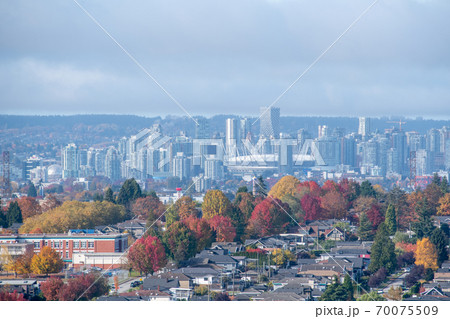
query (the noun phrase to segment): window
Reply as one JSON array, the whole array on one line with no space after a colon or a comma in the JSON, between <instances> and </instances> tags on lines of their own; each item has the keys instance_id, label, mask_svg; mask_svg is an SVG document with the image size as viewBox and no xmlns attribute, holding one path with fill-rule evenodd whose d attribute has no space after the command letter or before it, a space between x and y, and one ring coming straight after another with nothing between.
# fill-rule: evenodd
<instances>
[{"instance_id":1,"label":"window","mask_svg":"<svg viewBox=\"0 0 450 319\"><path fill-rule=\"evenodd\" d=\"M66 241L66 246L67 250L69 247L69 243L70 242Z\"/></svg>"},{"instance_id":2,"label":"window","mask_svg":"<svg viewBox=\"0 0 450 319\"><path fill-rule=\"evenodd\" d=\"M40 248L40 242L34 242L34 248Z\"/></svg>"},{"instance_id":3,"label":"window","mask_svg":"<svg viewBox=\"0 0 450 319\"><path fill-rule=\"evenodd\" d=\"M54 245L55 248L59 248L60 247L60 243L59 242L55 242Z\"/></svg>"},{"instance_id":4,"label":"window","mask_svg":"<svg viewBox=\"0 0 450 319\"><path fill-rule=\"evenodd\" d=\"M66 252L66 258L69 258L69 252Z\"/></svg>"},{"instance_id":5,"label":"window","mask_svg":"<svg viewBox=\"0 0 450 319\"><path fill-rule=\"evenodd\" d=\"M79 242L77 241L75 241L73 245L74 248L79 248Z\"/></svg>"},{"instance_id":6,"label":"window","mask_svg":"<svg viewBox=\"0 0 450 319\"><path fill-rule=\"evenodd\" d=\"M50 243L50 244L53 249L54 244L52 240Z\"/></svg>"},{"instance_id":7,"label":"window","mask_svg":"<svg viewBox=\"0 0 450 319\"><path fill-rule=\"evenodd\" d=\"M81 248L86 248L86 243L87 242L83 241L81 243Z\"/></svg>"},{"instance_id":8,"label":"window","mask_svg":"<svg viewBox=\"0 0 450 319\"><path fill-rule=\"evenodd\" d=\"M88 244L88 248L94 248L94 242L89 242Z\"/></svg>"}]
</instances>

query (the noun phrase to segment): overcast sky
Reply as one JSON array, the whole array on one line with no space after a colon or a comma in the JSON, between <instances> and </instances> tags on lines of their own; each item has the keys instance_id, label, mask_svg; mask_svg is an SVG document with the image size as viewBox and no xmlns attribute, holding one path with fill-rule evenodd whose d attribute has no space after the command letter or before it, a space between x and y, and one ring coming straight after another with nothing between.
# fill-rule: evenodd
<instances>
[{"instance_id":1,"label":"overcast sky","mask_svg":"<svg viewBox=\"0 0 450 319\"><path fill-rule=\"evenodd\" d=\"M374 0L140 0L77 0L193 115L235 114L257 116L260 107L270 105ZM450 0L381 0L275 105L281 108L281 115L383 116L388 115L419 116L450 119ZM98 113L133 114L149 116L184 115L183 111L158 88L132 60L71 0L0 0L0 112L4 114L69 114Z\"/></svg>"}]
</instances>

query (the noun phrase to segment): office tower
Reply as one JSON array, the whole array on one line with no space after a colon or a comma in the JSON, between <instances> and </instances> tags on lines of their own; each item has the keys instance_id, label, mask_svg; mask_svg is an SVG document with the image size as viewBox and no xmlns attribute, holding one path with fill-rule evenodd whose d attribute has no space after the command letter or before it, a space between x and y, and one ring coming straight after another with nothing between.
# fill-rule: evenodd
<instances>
[{"instance_id":1,"label":"office tower","mask_svg":"<svg viewBox=\"0 0 450 319\"><path fill-rule=\"evenodd\" d=\"M172 163L172 175L179 178L181 180L190 176L190 161L182 152L178 152L176 156L173 158Z\"/></svg>"},{"instance_id":2,"label":"office tower","mask_svg":"<svg viewBox=\"0 0 450 319\"><path fill-rule=\"evenodd\" d=\"M97 149L95 155L95 171L97 176L105 176L105 164L106 154L106 150L102 149Z\"/></svg>"},{"instance_id":3,"label":"office tower","mask_svg":"<svg viewBox=\"0 0 450 319\"><path fill-rule=\"evenodd\" d=\"M206 139L210 138L210 129L209 120L205 118L200 118L196 119L198 126L196 123L195 130L195 138L198 139Z\"/></svg>"},{"instance_id":4,"label":"office tower","mask_svg":"<svg viewBox=\"0 0 450 319\"><path fill-rule=\"evenodd\" d=\"M35 155L34 155L23 162L22 178L25 179L29 180L31 179L31 175L30 174L31 170L37 167L42 166L42 159L39 157Z\"/></svg>"},{"instance_id":5,"label":"office tower","mask_svg":"<svg viewBox=\"0 0 450 319\"><path fill-rule=\"evenodd\" d=\"M213 180L222 179L223 177L223 162L217 159L211 158L209 158L205 160L205 165L204 174L205 178L208 178Z\"/></svg>"},{"instance_id":6,"label":"office tower","mask_svg":"<svg viewBox=\"0 0 450 319\"><path fill-rule=\"evenodd\" d=\"M328 126L326 125L319 125L318 128L318 138L327 137L328 135Z\"/></svg>"},{"instance_id":7,"label":"office tower","mask_svg":"<svg viewBox=\"0 0 450 319\"><path fill-rule=\"evenodd\" d=\"M80 165L79 164L79 160L78 149L76 145L72 143L73 144L68 144L63 150L62 155L63 173L63 177L64 179L72 177L78 177Z\"/></svg>"},{"instance_id":8,"label":"office tower","mask_svg":"<svg viewBox=\"0 0 450 319\"><path fill-rule=\"evenodd\" d=\"M114 147L110 147L107 152L106 154L105 161L105 172L107 177L113 182L119 180L121 176L120 162L118 153Z\"/></svg>"},{"instance_id":9,"label":"office tower","mask_svg":"<svg viewBox=\"0 0 450 319\"><path fill-rule=\"evenodd\" d=\"M329 137L325 136L317 139L314 142L323 160L327 166L337 166L340 162L340 144L337 139L333 137Z\"/></svg>"},{"instance_id":10,"label":"office tower","mask_svg":"<svg viewBox=\"0 0 450 319\"><path fill-rule=\"evenodd\" d=\"M227 155L232 157L236 156L237 146L238 148L239 142L239 134L238 119L229 118L227 119L226 120L226 137L225 141L226 145L226 153Z\"/></svg>"},{"instance_id":11,"label":"office tower","mask_svg":"<svg viewBox=\"0 0 450 319\"><path fill-rule=\"evenodd\" d=\"M370 133L371 128L370 127L370 118L364 117L359 117L359 121L358 134L364 136L364 137L369 135Z\"/></svg>"},{"instance_id":12,"label":"office tower","mask_svg":"<svg viewBox=\"0 0 450 319\"><path fill-rule=\"evenodd\" d=\"M399 131L392 134L392 146L397 152L398 164L398 173L402 174L405 173L406 163L406 162L409 157L406 140L406 136L404 132L403 131Z\"/></svg>"},{"instance_id":13,"label":"office tower","mask_svg":"<svg viewBox=\"0 0 450 319\"><path fill-rule=\"evenodd\" d=\"M242 143L242 140L246 139L251 136L251 125L250 121L246 118L244 118L239 120L239 125L240 123L239 130L239 143Z\"/></svg>"},{"instance_id":14,"label":"office tower","mask_svg":"<svg viewBox=\"0 0 450 319\"><path fill-rule=\"evenodd\" d=\"M427 133L427 143L426 148L429 152L438 153L440 152L440 133L438 129L432 128Z\"/></svg>"},{"instance_id":15,"label":"office tower","mask_svg":"<svg viewBox=\"0 0 450 319\"><path fill-rule=\"evenodd\" d=\"M416 151L416 158L415 156L416 164L416 173L415 171L416 176L424 176L428 174L429 172L429 168L430 168L428 155L426 150L422 149L420 149Z\"/></svg>"},{"instance_id":16,"label":"office tower","mask_svg":"<svg viewBox=\"0 0 450 319\"><path fill-rule=\"evenodd\" d=\"M369 140L369 141L363 143L362 165L364 165L372 167L377 165L378 153L378 147L377 143L373 140Z\"/></svg>"},{"instance_id":17,"label":"office tower","mask_svg":"<svg viewBox=\"0 0 450 319\"><path fill-rule=\"evenodd\" d=\"M450 139L447 139L445 145L445 169L448 171L450 171Z\"/></svg>"},{"instance_id":18,"label":"office tower","mask_svg":"<svg viewBox=\"0 0 450 319\"><path fill-rule=\"evenodd\" d=\"M271 108L262 107L260 110L261 114L260 121L260 136L264 138L279 138L280 128L280 108L271 107Z\"/></svg>"},{"instance_id":19,"label":"office tower","mask_svg":"<svg viewBox=\"0 0 450 319\"><path fill-rule=\"evenodd\" d=\"M343 165L347 165L351 167L356 167L356 142L354 137L350 135L350 136L345 137L342 141L343 144L341 154L341 162Z\"/></svg>"}]
</instances>

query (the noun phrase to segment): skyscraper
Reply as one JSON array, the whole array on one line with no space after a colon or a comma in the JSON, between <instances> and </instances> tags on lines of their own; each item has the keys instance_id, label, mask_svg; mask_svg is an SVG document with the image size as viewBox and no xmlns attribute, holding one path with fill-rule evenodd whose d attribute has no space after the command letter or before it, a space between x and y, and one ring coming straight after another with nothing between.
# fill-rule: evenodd
<instances>
[{"instance_id":1,"label":"skyscraper","mask_svg":"<svg viewBox=\"0 0 450 319\"><path fill-rule=\"evenodd\" d=\"M233 118L228 118L226 121L226 151L228 156L235 156L236 154L236 149L239 144L239 133L238 120Z\"/></svg>"},{"instance_id":2,"label":"skyscraper","mask_svg":"<svg viewBox=\"0 0 450 319\"><path fill-rule=\"evenodd\" d=\"M76 177L78 177L78 172L80 167L79 160L78 149L76 145L72 143L73 144L68 144L63 150L62 158L63 166L63 178Z\"/></svg>"},{"instance_id":3,"label":"skyscraper","mask_svg":"<svg viewBox=\"0 0 450 319\"><path fill-rule=\"evenodd\" d=\"M370 118L364 117L359 117L359 123L358 134L363 135L361 136L366 136L370 134Z\"/></svg>"},{"instance_id":4,"label":"skyscraper","mask_svg":"<svg viewBox=\"0 0 450 319\"><path fill-rule=\"evenodd\" d=\"M120 162L118 154L115 148L114 147L110 147L107 152L106 154L105 161L105 172L107 177L113 182L120 179L121 173Z\"/></svg>"},{"instance_id":5,"label":"skyscraper","mask_svg":"<svg viewBox=\"0 0 450 319\"><path fill-rule=\"evenodd\" d=\"M261 111L260 124L260 136L267 138L279 138L280 130L280 108L275 108L273 107L269 108L263 107L259 110Z\"/></svg>"}]
</instances>

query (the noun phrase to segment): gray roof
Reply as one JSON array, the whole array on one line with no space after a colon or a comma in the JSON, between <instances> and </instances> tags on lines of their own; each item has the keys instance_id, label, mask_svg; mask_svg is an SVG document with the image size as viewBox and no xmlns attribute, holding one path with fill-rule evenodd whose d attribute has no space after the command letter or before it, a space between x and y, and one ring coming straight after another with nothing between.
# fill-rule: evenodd
<instances>
[{"instance_id":1,"label":"gray roof","mask_svg":"<svg viewBox=\"0 0 450 319\"><path fill-rule=\"evenodd\" d=\"M181 273L186 275L190 277L195 276L211 275L215 276L219 275L219 271L210 268L204 267L184 267L186 268L181 268L173 271L173 273Z\"/></svg>"},{"instance_id":2,"label":"gray roof","mask_svg":"<svg viewBox=\"0 0 450 319\"><path fill-rule=\"evenodd\" d=\"M179 286L179 280L177 279L160 278L152 276L153 277L145 278L143 282L142 289L147 290L168 290L171 288L178 288Z\"/></svg>"},{"instance_id":3,"label":"gray roof","mask_svg":"<svg viewBox=\"0 0 450 319\"><path fill-rule=\"evenodd\" d=\"M284 293L267 292L262 294L256 299L264 301L304 301L307 300L303 297L295 293L288 292Z\"/></svg>"}]
</instances>

